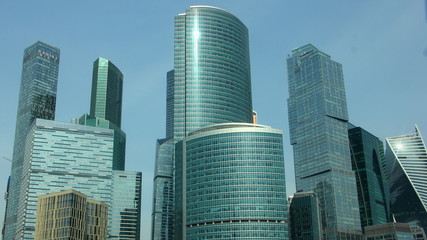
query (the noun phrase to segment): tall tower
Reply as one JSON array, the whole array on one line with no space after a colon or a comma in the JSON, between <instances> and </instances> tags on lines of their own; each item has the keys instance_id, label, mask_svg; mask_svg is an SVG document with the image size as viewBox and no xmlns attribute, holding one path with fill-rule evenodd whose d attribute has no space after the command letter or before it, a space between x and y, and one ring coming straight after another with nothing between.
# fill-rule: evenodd
<instances>
[{"instance_id":1,"label":"tall tower","mask_svg":"<svg viewBox=\"0 0 427 240\"><path fill-rule=\"evenodd\" d=\"M357 185L360 212L362 229L367 226L381 224L391 222L390 208L389 203L389 192L385 177L383 166L385 164L385 160L383 142L381 141L375 136L360 127L357 127L351 124L347 124L349 125L348 135L349 134L351 158L353 171L355 172Z\"/></svg>"},{"instance_id":2,"label":"tall tower","mask_svg":"<svg viewBox=\"0 0 427 240\"><path fill-rule=\"evenodd\" d=\"M13 159L11 171L11 181L6 217L5 239L13 239L15 236L18 211L18 207L21 201L19 197L21 186L25 146L26 137L34 120L37 118L52 120L55 118L55 113L57 86L60 57L60 52L59 48L54 47L43 42L39 41L25 49L24 54L17 115L13 155Z\"/></svg>"},{"instance_id":3,"label":"tall tower","mask_svg":"<svg viewBox=\"0 0 427 240\"><path fill-rule=\"evenodd\" d=\"M109 60L102 58L98 58L93 65L92 91L91 98L90 115L94 117L102 118L110 121L120 128L121 126L122 102L123 80L123 75L119 69Z\"/></svg>"},{"instance_id":4,"label":"tall tower","mask_svg":"<svg viewBox=\"0 0 427 240\"><path fill-rule=\"evenodd\" d=\"M395 137L386 138L386 152L388 179L390 187L391 210L396 221L405 223L409 223L412 227L417 226L422 227L427 233L427 194L426 190L427 180L427 148L420 132L417 126L415 126L415 131L411 133Z\"/></svg>"},{"instance_id":5,"label":"tall tower","mask_svg":"<svg viewBox=\"0 0 427 240\"><path fill-rule=\"evenodd\" d=\"M113 169L116 170L125 170L126 134L121 129L122 100L123 84L123 75L119 69L109 60L102 58L95 59L93 66L92 91L91 96L90 115L86 114L81 117L77 120L77 124L113 129L114 131L114 146Z\"/></svg>"},{"instance_id":6,"label":"tall tower","mask_svg":"<svg viewBox=\"0 0 427 240\"><path fill-rule=\"evenodd\" d=\"M289 112L290 140L293 147L295 165L296 191L313 191L319 199L322 226L324 239L352 239L360 237L360 224L355 175L351 165L347 127L348 118L342 66L338 63L332 60L330 56L320 51L312 45L307 45L293 50L287 61L289 88L288 110Z\"/></svg>"},{"instance_id":7,"label":"tall tower","mask_svg":"<svg viewBox=\"0 0 427 240\"><path fill-rule=\"evenodd\" d=\"M174 70L168 73L167 110L167 137L157 141L156 164L154 178L152 239L173 239L174 195L174 145L191 131L214 124L236 122L252 123L252 105L248 30L240 20L230 13L219 8L206 6L192 6L183 13L175 17L174 50Z\"/></svg>"}]
</instances>

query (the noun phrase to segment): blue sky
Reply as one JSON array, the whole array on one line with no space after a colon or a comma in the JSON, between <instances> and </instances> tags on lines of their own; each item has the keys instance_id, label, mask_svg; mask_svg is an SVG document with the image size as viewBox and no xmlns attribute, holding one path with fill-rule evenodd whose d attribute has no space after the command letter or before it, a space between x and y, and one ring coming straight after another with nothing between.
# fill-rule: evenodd
<instances>
[{"instance_id":1,"label":"blue sky","mask_svg":"<svg viewBox=\"0 0 427 240\"><path fill-rule=\"evenodd\" d=\"M89 111L92 64L97 57L103 57L112 61L125 74L122 127L127 134L126 170L142 171L144 180L143 200L142 239L149 239L151 220L152 186L156 139L165 137L165 112L166 72L173 68L173 18L191 5L210 5L223 8L237 16L249 29L250 41L253 105L258 114L260 123L284 130L285 159L289 195L295 190L294 183L292 151L289 142L287 112L287 82L286 59L291 49L311 43L343 65L350 121L382 139L411 132L417 123L424 136L427 136L427 65L427 31L425 2L421 0L366 0L354 1L332 0L315 1L267 0L195 1L187 0L127 1L65 1L41 0L37 1L0 1L0 56L1 76L0 101L2 112L0 119L0 156L12 157L15 124L22 64L23 49L40 39L61 49L61 58L58 87L56 120L66 122ZM0 159L0 193L4 193L10 169L10 162ZM0 223L3 219L5 201L0 198Z\"/></svg>"}]
</instances>

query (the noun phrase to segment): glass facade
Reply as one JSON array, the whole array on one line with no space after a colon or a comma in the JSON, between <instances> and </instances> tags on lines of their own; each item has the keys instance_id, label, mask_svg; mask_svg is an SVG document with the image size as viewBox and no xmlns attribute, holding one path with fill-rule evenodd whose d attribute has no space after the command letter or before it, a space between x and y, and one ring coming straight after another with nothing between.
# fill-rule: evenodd
<instances>
[{"instance_id":1,"label":"glass facade","mask_svg":"<svg viewBox=\"0 0 427 240\"><path fill-rule=\"evenodd\" d=\"M408 224L392 222L391 223L387 223L376 225L371 226L367 226L365 229L365 239L368 240L413 240L417 238L414 238L414 237L410 227Z\"/></svg>"},{"instance_id":2,"label":"glass facade","mask_svg":"<svg viewBox=\"0 0 427 240\"><path fill-rule=\"evenodd\" d=\"M39 118L53 120L55 116L56 97L60 54L60 50L57 48L40 41L25 49L24 54L17 115L15 137L13 155L13 160L11 170L11 184L6 215L5 239L14 239L16 230L18 207L22 201L19 197L21 187L22 171L24 159L25 144L25 140L34 119Z\"/></svg>"},{"instance_id":3,"label":"glass facade","mask_svg":"<svg viewBox=\"0 0 427 240\"><path fill-rule=\"evenodd\" d=\"M119 171L113 171L111 201L109 221L109 235L108 239L140 239L140 229L141 203L142 181L142 176L141 172Z\"/></svg>"},{"instance_id":4,"label":"glass facade","mask_svg":"<svg viewBox=\"0 0 427 240\"><path fill-rule=\"evenodd\" d=\"M351 165L347 125L348 119L342 65L330 59L332 58L310 44L293 50L287 61L289 97L288 104L290 135L290 140L293 147L295 167L296 191L313 191L319 199L323 235L323 239L361 239L361 232L355 175Z\"/></svg>"},{"instance_id":5,"label":"glass facade","mask_svg":"<svg viewBox=\"0 0 427 240\"><path fill-rule=\"evenodd\" d=\"M33 239L36 220L37 197L46 194L71 189L81 192L91 199L104 202L110 205L111 199L113 144L114 134L113 130L45 120L36 119L28 135L26 145L22 185L20 199L25 199L19 204L18 224L16 238L6 238L10 239Z\"/></svg>"},{"instance_id":6,"label":"glass facade","mask_svg":"<svg viewBox=\"0 0 427 240\"><path fill-rule=\"evenodd\" d=\"M313 192L300 192L294 194L291 201L289 211L289 229L290 239L295 240L317 240L321 239L321 229L320 218L319 203L316 196Z\"/></svg>"},{"instance_id":7,"label":"glass facade","mask_svg":"<svg viewBox=\"0 0 427 240\"><path fill-rule=\"evenodd\" d=\"M175 160L176 198L175 207L176 218L175 239L184 239L188 240L199 239L287 239L287 207L282 132L266 126L240 123L225 123L211 126L194 131L176 145Z\"/></svg>"},{"instance_id":8,"label":"glass facade","mask_svg":"<svg viewBox=\"0 0 427 240\"><path fill-rule=\"evenodd\" d=\"M218 8L205 6L192 6L183 13L175 17L174 48L174 70L167 73L167 111L166 138L157 141L156 168L154 176L153 210L152 223L152 239L173 239L174 211L174 178L173 174L174 156L174 145L191 131L214 124L232 122L252 122L252 106L248 30L242 22L227 11Z\"/></svg>"},{"instance_id":9,"label":"glass facade","mask_svg":"<svg viewBox=\"0 0 427 240\"><path fill-rule=\"evenodd\" d=\"M383 142L373 135L361 128L349 124L349 132L350 148L352 160L352 168L356 175L357 188L362 229L367 226L391 222L391 218L389 202L389 192L384 173L383 164L385 164L385 160Z\"/></svg>"},{"instance_id":10,"label":"glass facade","mask_svg":"<svg viewBox=\"0 0 427 240\"><path fill-rule=\"evenodd\" d=\"M399 222L407 223L414 227L418 226L424 228L425 232L427 228L427 173L427 150L423 139L416 125L414 133L406 134L401 136L386 138L386 157L390 189L391 209L394 218Z\"/></svg>"},{"instance_id":11,"label":"glass facade","mask_svg":"<svg viewBox=\"0 0 427 240\"><path fill-rule=\"evenodd\" d=\"M125 170L125 164L126 142L126 135L120 128L110 121L102 118L96 117L86 114L78 119L74 120L76 124L84 125L89 126L106 128L114 130L114 141L113 164L113 170Z\"/></svg>"},{"instance_id":12,"label":"glass facade","mask_svg":"<svg viewBox=\"0 0 427 240\"><path fill-rule=\"evenodd\" d=\"M109 60L102 58L98 58L93 65L92 91L91 98L90 115L96 117L102 118L110 121L118 127L121 128L122 99L123 83L123 75L119 69Z\"/></svg>"}]
</instances>

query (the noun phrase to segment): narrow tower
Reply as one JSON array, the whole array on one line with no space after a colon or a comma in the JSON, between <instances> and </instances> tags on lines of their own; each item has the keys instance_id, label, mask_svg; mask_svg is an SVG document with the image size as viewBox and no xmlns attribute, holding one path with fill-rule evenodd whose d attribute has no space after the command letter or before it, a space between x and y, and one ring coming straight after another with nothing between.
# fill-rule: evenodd
<instances>
[{"instance_id":1,"label":"narrow tower","mask_svg":"<svg viewBox=\"0 0 427 240\"><path fill-rule=\"evenodd\" d=\"M25 49L24 54L17 115L12 165L11 172L11 181L6 217L5 239L15 239L16 235L16 228L18 209L22 201L19 197L21 186L24 156L26 137L34 120L37 118L52 120L55 118L56 97L59 65L60 59L60 49L40 41Z\"/></svg>"},{"instance_id":2,"label":"narrow tower","mask_svg":"<svg viewBox=\"0 0 427 240\"><path fill-rule=\"evenodd\" d=\"M293 149L295 166L296 188L298 192L314 191L319 200L322 227L324 239L356 239L361 238L361 228L360 224L355 175L352 170L347 129L348 116L342 68L341 64L331 60L330 56L320 51L312 45L307 45L293 50L287 61L289 88L288 110L289 114L290 138Z\"/></svg>"}]
</instances>

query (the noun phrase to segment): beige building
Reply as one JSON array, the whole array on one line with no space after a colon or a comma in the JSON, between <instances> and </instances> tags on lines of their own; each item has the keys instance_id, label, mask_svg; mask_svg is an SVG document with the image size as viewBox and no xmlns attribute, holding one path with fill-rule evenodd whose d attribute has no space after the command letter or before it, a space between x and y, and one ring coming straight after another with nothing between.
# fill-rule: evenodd
<instances>
[{"instance_id":1,"label":"beige building","mask_svg":"<svg viewBox=\"0 0 427 240\"><path fill-rule=\"evenodd\" d=\"M68 190L44 195L38 198L37 214L36 218L35 235L35 240L54 240L59 239L82 240L105 240L107 237L108 215L108 205L102 202L88 199L86 195L74 190Z\"/></svg>"}]
</instances>

